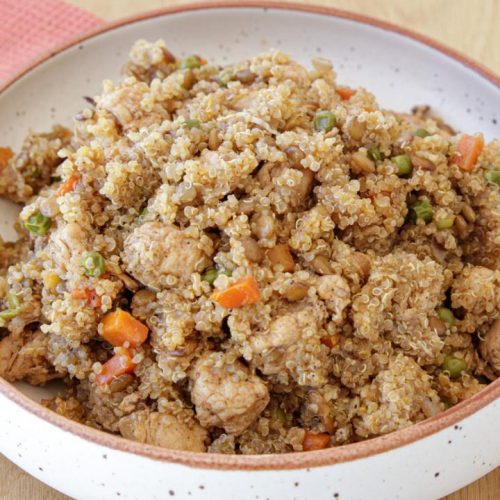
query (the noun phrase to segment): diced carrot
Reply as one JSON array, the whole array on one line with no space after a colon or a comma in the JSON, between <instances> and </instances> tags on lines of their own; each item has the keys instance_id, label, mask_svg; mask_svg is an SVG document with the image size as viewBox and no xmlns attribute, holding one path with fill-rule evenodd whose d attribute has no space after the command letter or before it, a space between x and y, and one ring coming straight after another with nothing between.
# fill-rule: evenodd
<instances>
[{"instance_id":1,"label":"diced carrot","mask_svg":"<svg viewBox=\"0 0 500 500\"><path fill-rule=\"evenodd\" d=\"M110 383L114 380L127 373L133 373L136 365L133 362L131 353L128 349L122 348L121 352L116 354L103 365L101 372L96 377L97 384L102 386L111 384Z\"/></svg>"},{"instance_id":2,"label":"diced carrot","mask_svg":"<svg viewBox=\"0 0 500 500\"><path fill-rule=\"evenodd\" d=\"M115 346L122 346L126 341L132 347L138 346L145 342L148 336L148 327L127 312L121 309L117 309L109 313L104 316L102 322L102 336L111 344Z\"/></svg>"},{"instance_id":3,"label":"diced carrot","mask_svg":"<svg viewBox=\"0 0 500 500\"><path fill-rule=\"evenodd\" d=\"M247 276L237 281L224 290L216 291L211 295L211 299L219 303L222 307L229 308L237 308L256 303L260 299L260 294L257 282L253 276Z\"/></svg>"},{"instance_id":4,"label":"diced carrot","mask_svg":"<svg viewBox=\"0 0 500 500\"><path fill-rule=\"evenodd\" d=\"M13 150L7 147L0 147L0 171L4 169L7 165L9 161L13 156L14 152L13 154Z\"/></svg>"},{"instance_id":5,"label":"diced carrot","mask_svg":"<svg viewBox=\"0 0 500 500\"><path fill-rule=\"evenodd\" d=\"M484 140L482 135L472 136L465 134L463 134L456 145L456 152L452 159L452 161L460 167L460 169L466 172L471 172L474 170L477 160L483 149L484 145Z\"/></svg>"},{"instance_id":6,"label":"diced carrot","mask_svg":"<svg viewBox=\"0 0 500 500\"><path fill-rule=\"evenodd\" d=\"M200 62L201 65L205 65L207 64L207 60L200 56L198 56L198 58Z\"/></svg>"},{"instance_id":7,"label":"diced carrot","mask_svg":"<svg viewBox=\"0 0 500 500\"><path fill-rule=\"evenodd\" d=\"M331 446L330 434L326 433L314 433L307 430L302 443L304 451L310 451L323 449L328 448Z\"/></svg>"},{"instance_id":8,"label":"diced carrot","mask_svg":"<svg viewBox=\"0 0 500 500\"><path fill-rule=\"evenodd\" d=\"M73 174L60 186L57 192L57 196L61 196L73 191L76 185L82 177L78 174Z\"/></svg>"},{"instance_id":9,"label":"diced carrot","mask_svg":"<svg viewBox=\"0 0 500 500\"><path fill-rule=\"evenodd\" d=\"M78 299L85 300L88 306L95 308L99 308L101 305L101 301L100 297L95 290L88 288L83 289L76 289L72 290L71 294L73 298Z\"/></svg>"},{"instance_id":10,"label":"diced carrot","mask_svg":"<svg viewBox=\"0 0 500 500\"><path fill-rule=\"evenodd\" d=\"M337 87L336 90L337 94L341 97L342 100L348 100L353 96L356 94L356 90L349 87Z\"/></svg>"},{"instance_id":11,"label":"diced carrot","mask_svg":"<svg viewBox=\"0 0 500 500\"><path fill-rule=\"evenodd\" d=\"M340 337L337 333L337 335L334 335L323 337L320 340L321 344L325 345L331 349L338 345L340 341Z\"/></svg>"},{"instance_id":12,"label":"diced carrot","mask_svg":"<svg viewBox=\"0 0 500 500\"><path fill-rule=\"evenodd\" d=\"M74 289L71 294L73 298L78 299L85 300L88 306L95 308L101 307L101 302L100 297L95 290L88 288L83 289Z\"/></svg>"}]
</instances>

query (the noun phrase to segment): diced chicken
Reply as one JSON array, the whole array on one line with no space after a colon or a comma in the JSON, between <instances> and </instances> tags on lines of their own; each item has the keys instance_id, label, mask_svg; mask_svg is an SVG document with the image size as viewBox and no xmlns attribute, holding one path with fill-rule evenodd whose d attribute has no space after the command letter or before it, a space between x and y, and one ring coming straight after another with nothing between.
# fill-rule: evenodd
<instances>
[{"instance_id":1,"label":"diced chicken","mask_svg":"<svg viewBox=\"0 0 500 500\"><path fill-rule=\"evenodd\" d=\"M124 130L136 129L158 123L169 116L164 108L158 105L154 106L151 110L145 110L142 105L142 100L147 97L149 90L149 86L145 83L135 83L131 85L125 82L115 87L107 89L102 95L98 102L98 109L103 109L110 113L120 127Z\"/></svg>"},{"instance_id":2,"label":"diced chicken","mask_svg":"<svg viewBox=\"0 0 500 500\"><path fill-rule=\"evenodd\" d=\"M240 434L254 422L268 404L270 398L267 386L259 377L253 374L240 361L229 359L228 354L212 352L199 359L193 371L193 385L191 393L192 400L195 405L198 418L204 427L222 427L227 433L236 435Z\"/></svg>"},{"instance_id":3,"label":"diced chicken","mask_svg":"<svg viewBox=\"0 0 500 500\"><path fill-rule=\"evenodd\" d=\"M207 431L202 427L192 418L183 418L182 417L164 413L152 412L148 410L141 410L124 417L119 420L119 430L123 437L139 442L158 446L171 449L199 452L206 452Z\"/></svg>"},{"instance_id":4,"label":"diced chicken","mask_svg":"<svg viewBox=\"0 0 500 500\"><path fill-rule=\"evenodd\" d=\"M279 316L272 321L268 330L256 334L252 341L252 345L255 352L261 354L274 349L281 349L286 350L286 348L295 344L299 339L304 329L310 327L315 328L315 321L311 310L307 309L302 309L295 312L290 312ZM283 366L278 366L272 367L268 365L264 367L265 374L277 373Z\"/></svg>"},{"instance_id":5,"label":"diced chicken","mask_svg":"<svg viewBox=\"0 0 500 500\"><path fill-rule=\"evenodd\" d=\"M461 321L459 326L460 330L470 333L474 332L482 325L489 322L500 315L500 270L496 271L480 266L469 266L464 268L462 272L453 283L451 296L453 309L463 307L466 311L465 318Z\"/></svg>"},{"instance_id":6,"label":"diced chicken","mask_svg":"<svg viewBox=\"0 0 500 500\"><path fill-rule=\"evenodd\" d=\"M81 259L81 255L84 251L86 242L88 238L84 230L76 223L68 223L59 227L51 233L49 245L53 253L54 260L64 266L68 264L73 256L76 256Z\"/></svg>"},{"instance_id":7,"label":"diced chicken","mask_svg":"<svg viewBox=\"0 0 500 500\"><path fill-rule=\"evenodd\" d=\"M40 332L36 332L35 334L15 337L11 335L0 341L0 376L11 382L18 380L24 380L33 385L41 385L52 379L60 377L54 370L48 362L46 357L47 353L47 337Z\"/></svg>"},{"instance_id":8,"label":"diced chicken","mask_svg":"<svg viewBox=\"0 0 500 500\"><path fill-rule=\"evenodd\" d=\"M481 353L484 358L491 366L494 370L496 372L500 375L500 319L497 319L491 326L480 345L480 349Z\"/></svg>"},{"instance_id":9,"label":"diced chicken","mask_svg":"<svg viewBox=\"0 0 500 500\"><path fill-rule=\"evenodd\" d=\"M210 257L213 251L211 241L208 237L203 236L199 239L195 239L189 236L183 231L174 226L157 222L146 222L133 231L124 242L123 259L130 274L144 285L159 289L167 287L166 279L170 274L187 280L193 272L200 272L210 264Z\"/></svg>"},{"instance_id":10,"label":"diced chicken","mask_svg":"<svg viewBox=\"0 0 500 500\"><path fill-rule=\"evenodd\" d=\"M271 322L268 328L258 331L249 339L254 355L254 363L264 374L285 377L289 374L301 385L318 386L325 382L327 363L324 350L319 340L324 334L319 325L326 316L324 307L298 303L278 312L276 316Z\"/></svg>"}]
</instances>

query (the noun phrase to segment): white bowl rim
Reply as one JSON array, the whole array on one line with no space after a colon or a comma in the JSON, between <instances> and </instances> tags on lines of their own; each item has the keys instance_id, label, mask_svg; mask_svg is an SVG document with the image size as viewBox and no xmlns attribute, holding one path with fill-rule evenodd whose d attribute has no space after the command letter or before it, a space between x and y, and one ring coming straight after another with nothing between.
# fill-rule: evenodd
<instances>
[{"instance_id":1,"label":"white bowl rim","mask_svg":"<svg viewBox=\"0 0 500 500\"><path fill-rule=\"evenodd\" d=\"M198 468L225 470L289 470L332 465L369 457L407 445L450 427L483 408L500 397L500 379L496 380L477 394L446 411L410 427L368 440L313 452L258 455L228 455L190 452L168 449L127 440L115 435L89 427L59 415L29 398L14 386L0 377L0 394L34 415L54 425L64 431L101 446L146 457L155 460L176 463ZM55 47L30 63L0 85L0 95L22 77L46 61L65 50L103 33L137 22L176 13L200 10L230 8L256 8L290 10L318 14L350 20L400 34L430 47L461 63L495 85L500 88L500 78L490 70L458 52L427 37L393 24L366 16L330 7L276 1L244 0L223 0L214 2L201 2L163 8L131 16L109 23L83 34Z\"/></svg>"}]
</instances>

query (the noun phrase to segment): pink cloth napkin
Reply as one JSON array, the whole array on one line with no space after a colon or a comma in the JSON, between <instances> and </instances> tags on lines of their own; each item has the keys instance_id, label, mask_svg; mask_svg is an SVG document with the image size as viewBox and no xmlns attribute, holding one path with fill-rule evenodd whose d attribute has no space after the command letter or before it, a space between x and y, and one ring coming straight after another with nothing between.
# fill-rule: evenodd
<instances>
[{"instance_id":1,"label":"pink cloth napkin","mask_svg":"<svg viewBox=\"0 0 500 500\"><path fill-rule=\"evenodd\" d=\"M0 80L10 76L27 64L33 59L57 45L75 36L100 25L103 21L92 14L58 0L0 0Z\"/></svg>"}]
</instances>

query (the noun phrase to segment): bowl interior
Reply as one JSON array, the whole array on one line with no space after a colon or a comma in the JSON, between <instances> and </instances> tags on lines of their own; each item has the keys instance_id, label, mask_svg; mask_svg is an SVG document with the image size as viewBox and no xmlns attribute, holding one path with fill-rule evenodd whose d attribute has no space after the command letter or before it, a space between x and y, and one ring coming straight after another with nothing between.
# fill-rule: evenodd
<instances>
[{"instance_id":1,"label":"bowl interior","mask_svg":"<svg viewBox=\"0 0 500 500\"><path fill-rule=\"evenodd\" d=\"M98 35L59 53L33 69L0 94L0 146L19 147L27 130L44 131L56 123L70 125L72 118L85 104L82 96L99 94L102 79L118 79L121 67L133 42L141 37L152 41L162 37L175 55L199 54L219 65L249 57L275 47L288 53L300 62L309 66L311 58L321 56L331 59L342 83L353 86L364 86L374 93L384 107L407 112L416 104L429 104L455 128L469 132L482 131L487 139L500 137L499 88L467 66L432 48L406 36L356 21L326 15L271 8L249 7L235 8L225 7L174 13L134 22ZM0 234L8 239L14 236L11 225L18 208L0 199ZM38 389L29 389L26 394L35 399L47 396ZM25 391L25 385L20 385L21 390Z\"/></svg>"}]
</instances>

